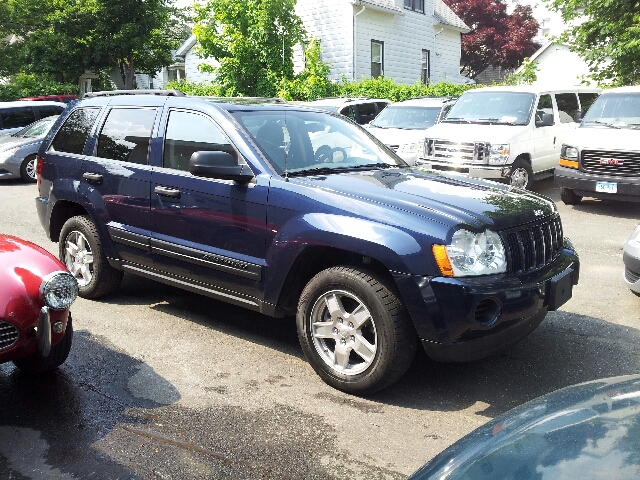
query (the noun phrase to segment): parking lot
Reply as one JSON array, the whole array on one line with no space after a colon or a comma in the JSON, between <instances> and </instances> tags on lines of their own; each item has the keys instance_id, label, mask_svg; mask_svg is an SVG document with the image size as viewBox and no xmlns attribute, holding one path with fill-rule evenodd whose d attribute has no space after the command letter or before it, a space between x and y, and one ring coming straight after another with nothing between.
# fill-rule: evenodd
<instances>
[{"instance_id":1,"label":"parking lot","mask_svg":"<svg viewBox=\"0 0 640 480\"><path fill-rule=\"evenodd\" d=\"M438 364L420 355L400 382L371 397L361 398L345 394L325 385L303 358L293 318L275 319L154 282L127 276L117 294L98 301L79 299L72 308L75 336L69 360L55 373L36 381L18 373L11 364L0 365L0 478L180 478L403 479L437 453L489 419L532 398L568 385L599 378L640 372L640 299L627 289L622 278L622 245L639 220L638 204L585 199L580 206L565 207L551 178L538 182L533 189L555 200L561 213L565 235L572 240L581 258L580 283L573 290L573 298L557 312L552 312L532 335L499 356L468 364ZM15 181L0 181L0 231L33 241L57 255L57 245L48 241L35 212L36 186Z\"/></svg>"}]
</instances>

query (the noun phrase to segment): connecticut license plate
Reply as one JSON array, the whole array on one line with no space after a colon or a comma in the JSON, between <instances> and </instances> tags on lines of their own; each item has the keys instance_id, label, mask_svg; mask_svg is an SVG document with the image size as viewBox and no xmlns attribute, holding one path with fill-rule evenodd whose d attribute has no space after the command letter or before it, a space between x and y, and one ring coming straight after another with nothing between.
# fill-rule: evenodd
<instances>
[{"instance_id":1,"label":"connecticut license plate","mask_svg":"<svg viewBox=\"0 0 640 480\"><path fill-rule=\"evenodd\" d=\"M597 192L608 193L617 193L617 183L605 182L596 182L596 187L595 191Z\"/></svg>"}]
</instances>

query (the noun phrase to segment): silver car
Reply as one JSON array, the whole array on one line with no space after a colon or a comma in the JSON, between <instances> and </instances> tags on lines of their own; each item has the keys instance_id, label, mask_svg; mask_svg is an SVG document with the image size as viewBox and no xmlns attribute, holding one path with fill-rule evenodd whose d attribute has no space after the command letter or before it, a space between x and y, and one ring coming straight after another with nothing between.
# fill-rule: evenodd
<instances>
[{"instance_id":1,"label":"silver car","mask_svg":"<svg viewBox=\"0 0 640 480\"><path fill-rule=\"evenodd\" d=\"M624 277L625 282L632 292L640 296L640 225L638 225L624 244L623 253L623 262L625 266Z\"/></svg>"},{"instance_id":2,"label":"silver car","mask_svg":"<svg viewBox=\"0 0 640 480\"><path fill-rule=\"evenodd\" d=\"M37 121L10 135L0 137L0 179L22 178L25 182L35 182L37 179L35 168L36 155L39 147L42 141L58 117L58 115L53 115Z\"/></svg>"}]
</instances>

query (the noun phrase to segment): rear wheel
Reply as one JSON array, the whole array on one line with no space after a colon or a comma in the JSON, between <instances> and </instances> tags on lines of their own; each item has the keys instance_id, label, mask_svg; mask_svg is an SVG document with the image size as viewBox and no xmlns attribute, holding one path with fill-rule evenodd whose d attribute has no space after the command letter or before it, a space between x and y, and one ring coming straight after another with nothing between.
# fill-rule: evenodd
<instances>
[{"instance_id":1,"label":"rear wheel","mask_svg":"<svg viewBox=\"0 0 640 480\"><path fill-rule=\"evenodd\" d=\"M567 205L578 205L582 200L582 196L575 193L574 190L568 188L562 187L561 192L561 200Z\"/></svg>"},{"instance_id":2,"label":"rear wheel","mask_svg":"<svg viewBox=\"0 0 640 480\"><path fill-rule=\"evenodd\" d=\"M108 262L104 252L95 226L91 219L85 216L76 216L71 218L63 225L59 239L59 256L61 260L78 281L79 295L84 298L97 298L113 292L119 287L123 276L123 272L112 267Z\"/></svg>"},{"instance_id":3,"label":"rear wheel","mask_svg":"<svg viewBox=\"0 0 640 480\"><path fill-rule=\"evenodd\" d=\"M417 344L417 337L410 323L403 304L386 281L369 272L346 266L328 268L316 275L304 288L299 301L297 317L298 336L306 357L318 375L328 384L342 391L357 394L370 394L384 388L399 379L409 367L415 355Z\"/></svg>"},{"instance_id":4,"label":"rear wheel","mask_svg":"<svg viewBox=\"0 0 640 480\"><path fill-rule=\"evenodd\" d=\"M28 155L23 161L20 168L20 173L22 180L26 182L33 183L37 181L37 177L35 165L36 155Z\"/></svg>"},{"instance_id":5,"label":"rear wheel","mask_svg":"<svg viewBox=\"0 0 640 480\"><path fill-rule=\"evenodd\" d=\"M64 336L56 345L52 345L48 356L44 357L37 352L27 357L12 361L18 369L27 373L41 373L55 369L64 363L67 358L71 348L73 336L73 330L71 314L69 313L67 324Z\"/></svg>"},{"instance_id":6,"label":"rear wheel","mask_svg":"<svg viewBox=\"0 0 640 480\"><path fill-rule=\"evenodd\" d=\"M525 189L531 189L533 182L533 173L530 163L521 158L517 158L512 165L509 177L509 184L513 186Z\"/></svg>"}]
</instances>

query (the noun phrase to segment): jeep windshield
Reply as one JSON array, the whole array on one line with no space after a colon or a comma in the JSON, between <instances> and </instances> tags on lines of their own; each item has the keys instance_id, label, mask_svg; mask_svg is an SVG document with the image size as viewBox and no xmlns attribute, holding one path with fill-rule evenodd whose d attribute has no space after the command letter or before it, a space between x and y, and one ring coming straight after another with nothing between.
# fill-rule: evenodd
<instances>
[{"instance_id":1,"label":"jeep windshield","mask_svg":"<svg viewBox=\"0 0 640 480\"><path fill-rule=\"evenodd\" d=\"M478 92L469 91L463 94L450 110L443 123L468 123L514 125L528 125L533 111L535 95L531 93L502 91Z\"/></svg>"},{"instance_id":2,"label":"jeep windshield","mask_svg":"<svg viewBox=\"0 0 640 480\"><path fill-rule=\"evenodd\" d=\"M383 129L394 128L412 130L423 130L435 124L437 121L441 108L437 107L396 106L387 106L370 124L370 126Z\"/></svg>"},{"instance_id":3,"label":"jeep windshield","mask_svg":"<svg viewBox=\"0 0 640 480\"><path fill-rule=\"evenodd\" d=\"M599 96L584 116L581 127L595 127L637 129L640 125L640 93L606 93Z\"/></svg>"},{"instance_id":4,"label":"jeep windshield","mask_svg":"<svg viewBox=\"0 0 640 480\"><path fill-rule=\"evenodd\" d=\"M244 128L278 174L296 176L334 173L347 171L405 166L406 163L373 138L360 127L342 118L321 112L286 109L287 110L240 110L230 112Z\"/></svg>"}]
</instances>

